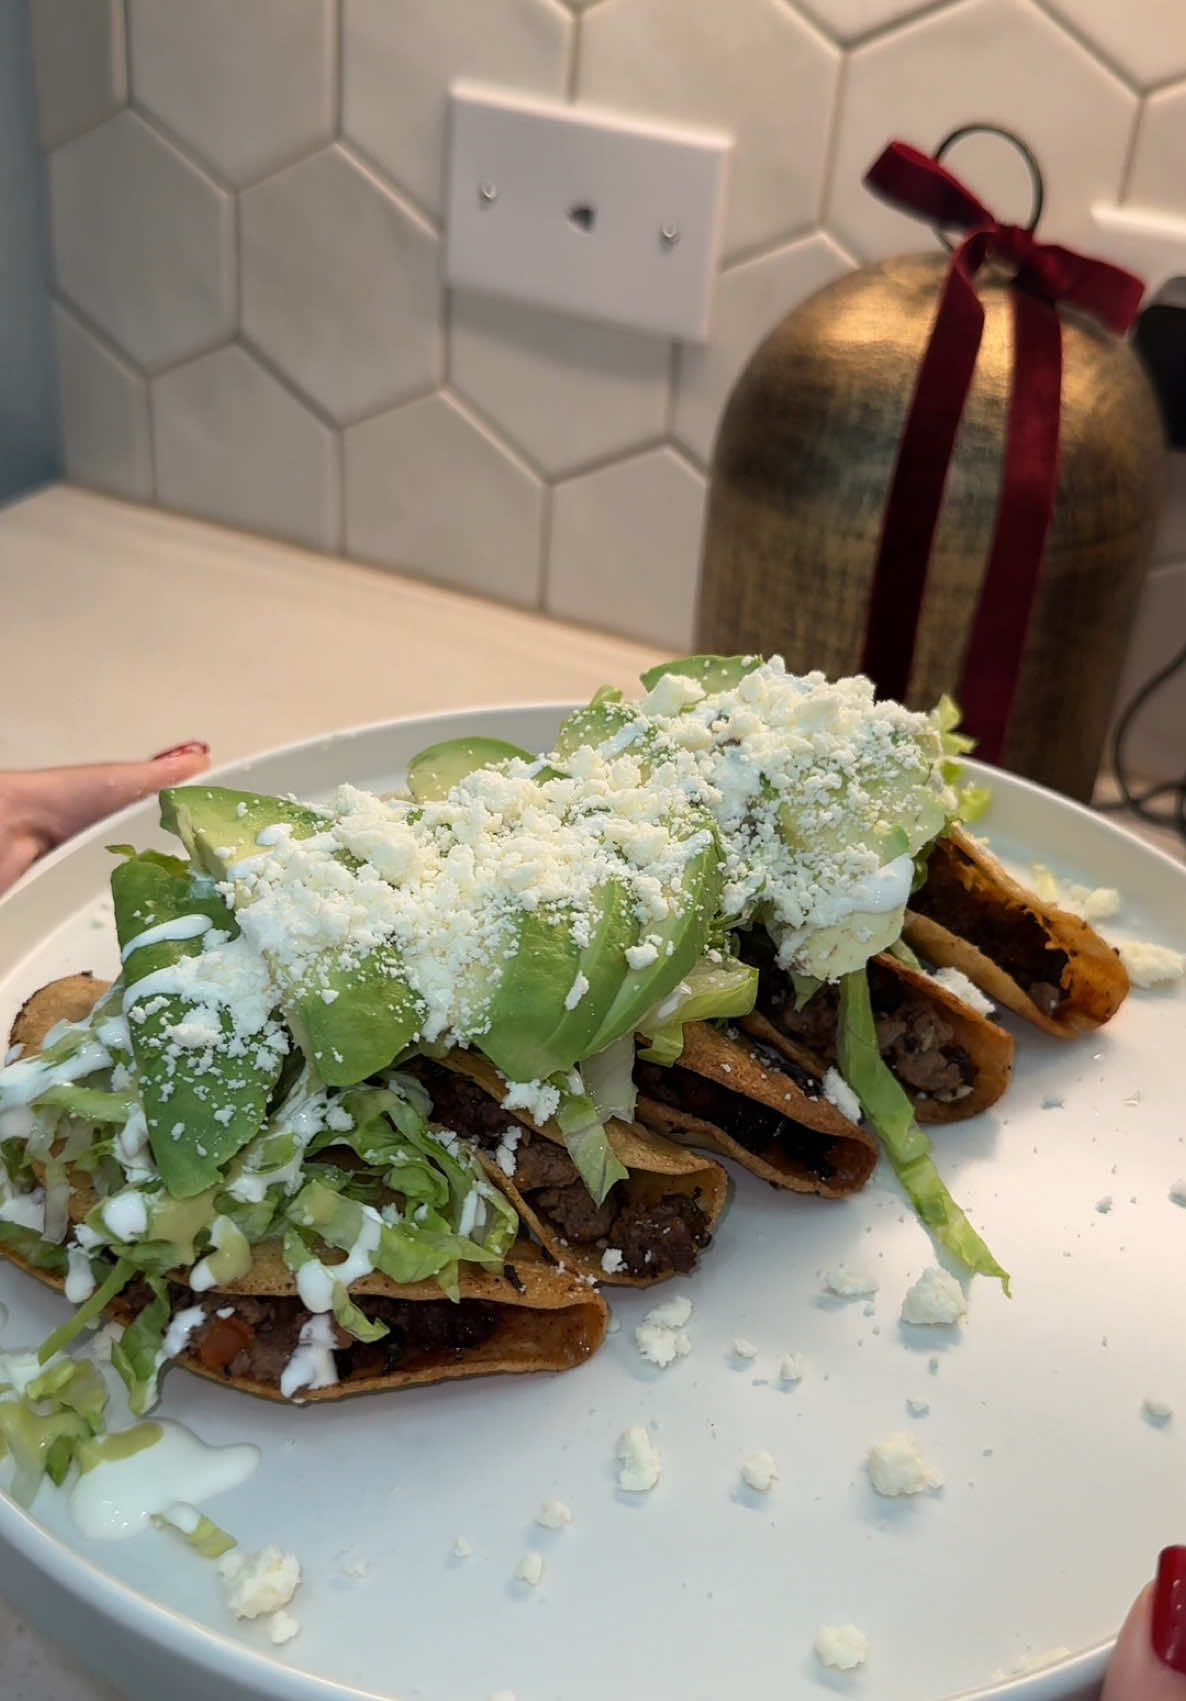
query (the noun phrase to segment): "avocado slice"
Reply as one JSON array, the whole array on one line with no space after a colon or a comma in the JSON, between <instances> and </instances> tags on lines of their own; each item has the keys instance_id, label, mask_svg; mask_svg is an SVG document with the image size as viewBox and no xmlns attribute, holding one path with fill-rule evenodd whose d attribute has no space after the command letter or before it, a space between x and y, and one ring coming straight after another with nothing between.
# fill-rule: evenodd
<instances>
[{"instance_id":1,"label":"avocado slice","mask_svg":"<svg viewBox=\"0 0 1186 1701\"><path fill-rule=\"evenodd\" d=\"M489 1006L487 1028L474 1042L509 1081L531 1081L548 1077L560 1067L547 1043L565 1012L564 1002L579 970L580 950L572 934L571 915L567 909L543 908L523 914Z\"/></svg>"},{"instance_id":2,"label":"avocado slice","mask_svg":"<svg viewBox=\"0 0 1186 1701\"><path fill-rule=\"evenodd\" d=\"M352 1085L385 1068L418 1037L425 1010L403 974L399 952L390 941L357 958L343 951L325 954L310 972L295 977L282 961L271 965L281 983L284 1012L296 1038L326 1084ZM326 819L310 807L289 801L214 787L183 787L161 792L161 823L183 840L197 864L218 879L227 879L236 863L262 853L257 836L267 827L286 823L300 839L322 830ZM352 868L360 864L343 850L337 858Z\"/></svg>"},{"instance_id":3,"label":"avocado slice","mask_svg":"<svg viewBox=\"0 0 1186 1701\"><path fill-rule=\"evenodd\" d=\"M191 1199L217 1184L222 1167L260 1131L270 1093L280 1072L283 1057L255 1046L247 1056L230 1056L234 1035L233 1012L221 1009L217 1015L218 1043L199 1047L174 1045L169 1031L194 1015L194 1005L176 993L160 991L141 997L136 990L140 982L202 951L202 936L165 938L130 951L123 968L130 1036L151 1149L167 1191L174 1199ZM219 894L199 891L191 871L179 859L148 853L129 857L113 870L111 882L118 940L123 950L149 929L192 916L206 916L213 927L233 936L239 928Z\"/></svg>"},{"instance_id":4,"label":"avocado slice","mask_svg":"<svg viewBox=\"0 0 1186 1701\"><path fill-rule=\"evenodd\" d=\"M763 663L760 656L729 656L700 655L677 659L657 665L640 676L641 682L649 693L665 675L673 674L694 678L708 694L731 689L747 674L753 671Z\"/></svg>"},{"instance_id":5,"label":"avocado slice","mask_svg":"<svg viewBox=\"0 0 1186 1701\"><path fill-rule=\"evenodd\" d=\"M419 802L440 801L446 798L452 789L476 769L501 765L516 758L531 762L537 759L532 753L501 739L474 736L447 740L428 747L413 757L408 766L407 785L412 797Z\"/></svg>"},{"instance_id":6,"label":"avocado slice","mask_svg":"<svg viewBox=\"0 0 1186 1701\"><path fill-rule=\"evenodd\" d=\"M685 867L683 904L652 930L657 939L658 953L654 962L638 970L628 970L605 1018L588 1047L587 1055L595 1054L623 1034L632 1031L653 1006L669 995L706 950L709 933L718 907L723 879L719 846L714 832Z\"/></svg>"}]
</instances>

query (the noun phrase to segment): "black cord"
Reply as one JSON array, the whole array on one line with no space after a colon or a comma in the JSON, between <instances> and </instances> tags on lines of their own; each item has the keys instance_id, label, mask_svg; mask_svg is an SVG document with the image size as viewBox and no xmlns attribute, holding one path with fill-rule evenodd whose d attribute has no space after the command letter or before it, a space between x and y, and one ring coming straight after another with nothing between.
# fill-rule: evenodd
<instances>
[{"instance_id":1,"label":"black cord","mask_svg":"<svg viewBox=\"0 0 1186 1701\"><path fill-rule=\"evenodd\" d=\"M1128 703L1116 724L1112 748L1112 770L1122 797L1117 800L1096 805L1103 810L1130 810L1143 820L1159 826L1174 827L1186 841L1186 772L1178 780L1159 782L1138 793L1132 789L1124 752L1125 742L1138 714L1152 696L1186 664L1186 644L1181 650L1143 684ZM1171 795L1174 801L1168 812L1148 807L1153 801Z\"/></svg>"}]
</instances>

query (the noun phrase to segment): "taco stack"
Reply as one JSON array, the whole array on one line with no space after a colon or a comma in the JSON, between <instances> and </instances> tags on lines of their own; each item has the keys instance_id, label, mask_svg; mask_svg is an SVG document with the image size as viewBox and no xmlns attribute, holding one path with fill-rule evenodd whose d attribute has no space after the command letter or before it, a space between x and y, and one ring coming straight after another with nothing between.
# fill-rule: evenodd
<instances>
[{"instance_id":1,"label":"taco stack","mask_svg":"<svg viewBox=\"0 0 1186 1701\"><path fill-rule=\"evenodd\" d=\"M1046 902L1017 882L980 842L956 825L936 841L928 859L926 881L912 897L903 934L913 949L933 965L958 969L990 998L1054 1036L1067 1037L1099 1027L1115 1014L1129 991L1129 978L1117 952L1080 918Z\"/></svg>"},{"instance_id":2,"label":"taco stack","mask_svg":"<svg viewBox=\"0 0 1186 1701\"><path fill-rule=\"evenodd\" d=\"M524 1236L514 1238L495 1267L461 1263L442 1279L398 1282L378 1268L369 1270L346 1283L351 1328L342 1325L334 1310L309 1311L300 1271L291 1269L278 1238L264 1238L251 1246L247 1267L210 1284L192 1267L135 1275L105 1304L101 1314L124 1325L130 1369L140 1371L141 1406L154 1394L156 1376L166 1361L240 1391L276 1400L323 1401L481 1375L568 1369L586 1360L603 1341L609 1311L594 1288L550 1263ZM10 1040L24 1059L36 1057L63 1022L84 1022L108 990L108 984L85 974L50 983L27 1001L14 1020ZM8 1238L0 1249L15 1264L57 1291L66 1291L64 1248ZM103 1200L87 1170L76 1164L66 1171L68 1219L76 1230L103 1209ZM92 1260L92 1279L100 1292L116 1265L117 1252L100 1251ZM323 1150L326 1164L359 1171L356 1153L330 1145ZM152 1367L135 1365L138 1327L143 1327ZM409 1203L388 1189L380 1206ZM36 1165L44 1183L47 1165Z\"/></svg>"}]
</instances>

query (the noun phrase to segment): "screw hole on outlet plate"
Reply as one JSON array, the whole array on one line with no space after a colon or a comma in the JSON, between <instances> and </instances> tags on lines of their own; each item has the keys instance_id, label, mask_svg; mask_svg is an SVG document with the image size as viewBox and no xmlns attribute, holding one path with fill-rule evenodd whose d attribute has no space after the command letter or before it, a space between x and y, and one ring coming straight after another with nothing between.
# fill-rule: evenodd
<instances>
[{"instance_id":1,"label":"screw hole on outlet plate","mask_svg":"<svg viewBox=\"0 0 1186 1701\"><path fill-rule=\"evenodd\" d=\"M592 232L596 218L596 210L594 206L585 202L576 202L568 209L567 216L568 222L576 229L587 235Z\"/></svg>"}]
</instances>

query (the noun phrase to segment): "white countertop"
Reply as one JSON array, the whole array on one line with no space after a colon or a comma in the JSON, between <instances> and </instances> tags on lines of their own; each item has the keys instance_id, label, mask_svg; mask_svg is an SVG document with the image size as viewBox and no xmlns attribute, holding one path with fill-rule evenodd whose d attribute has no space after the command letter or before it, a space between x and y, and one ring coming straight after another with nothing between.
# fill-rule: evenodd
<instances>
[{"instance_id":1,"label":"white countertop","mask_svg":"<svg viewBox=\"0 0 1186 1701\"><path fill-rule=\"evenodd\" d=\"M582 699L606 682L626 686L659 657L656 650L392 574L67 487L54 487L0 511L0 767L26 767L144 755L198 737L211 744L214 761L225 761L348 726L405 715L501 703ZM7 1701L123 1701L117 1690L83 1671L0 1602L0 1695Z\"/></svg>"},{"instance_id":2,"label":"white countertop","mask_svg":"<svg viewBox=\"0 0 1186 1701\"><path fill-rule=\"evenodd\" d=\"M0 512L0 765L21 767L148 754L192 738L205 738L220 762L357 723L486 704L583 698L605 682L627 685L658 656L652 649L414 581L66 487L56 487ZM0 1603L0 1695L7 1701L123 1701L117 1690L83 1671Z\"/></svg>"}]
</instances>

